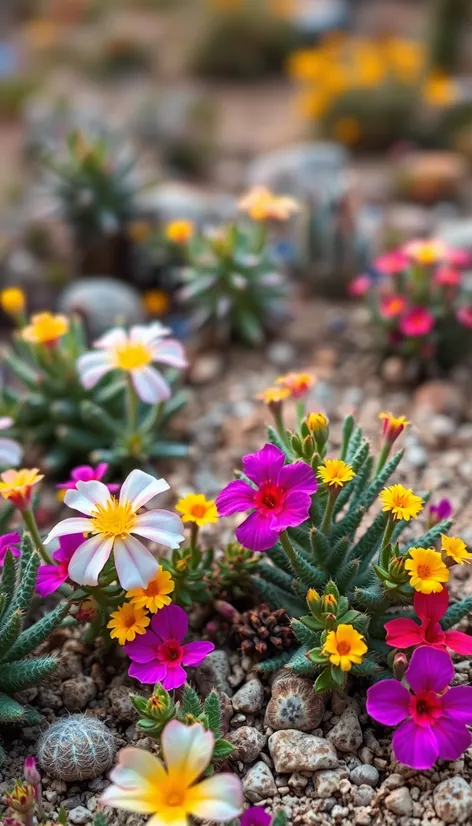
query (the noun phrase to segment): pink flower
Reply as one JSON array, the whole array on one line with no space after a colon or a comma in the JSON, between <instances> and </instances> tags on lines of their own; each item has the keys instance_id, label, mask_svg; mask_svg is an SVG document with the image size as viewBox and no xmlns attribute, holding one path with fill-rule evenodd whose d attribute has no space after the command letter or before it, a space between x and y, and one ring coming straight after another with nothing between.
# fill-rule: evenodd
<instances>
[{"instance_id":1,"label":"pink flower","mask_svg":"<svg viewBox=\"0 0 472 826\"><path fill-rule=\"evenodd\" d=\"M380 273L392 275L397 274L406 269L409 264L409 258L400 250L397 250L390 252L383 255L374 260L374 266Z\"/></svg>"},{"instance_id":2,"label":"pink flower","mask_svg":"<svg viewBox=\"0 0 472 826\"><path fill-rule=\"evenodd\" d=\"M472 306L463 306L458 309L457 314L457 319L460 323L469 328L472 328Z\"/></svg>"},{"instance_id":3,"label":"pink flower","mask_svg":"<svg viewBox=\"0 0 472 826\"><path fill-rule=\"evenodd\" d=\"M186 672L183 666L195 666L200 664L215 647L213 643L200 641L182 644L188 630L188 617L184 610L174 603L163 608L154 615L145 634L124 646L125 651L133 662L129 669L129 675L137 679L142 683L153 684L160 681L166 690L178 688L186 682Z\"/></svg>"},{"instance_id":4,"label":"pink flower","mask_svg":"<svg viewBox=\"0 0 472 826\"><path fill-rule=\"evenodd\" d=\"M93 481L101 481L107 472L108 468L108 463L100 463L95 467L84 465L74 468L71 473L71 479L66 482L62 483L56 485L57 489L72 490L76 490L78 481L84 482ZM119 485L115 483L105 484L109 491L113 493L119 489Z\"/></svg>"},{"instance_id":5,"label":"pink flower","mask_svg":"<svg viewBox=\"0 0 472 826\"><path fill-rule=\"evenodd\" d=\"M405 677L413 693L395 679L378 682L367 690L367 711L378 722L390 726L401 724L393 736L392 744L395 758L405 765L418 770L429 770L439 758L445 760L456 760L471 746L472 738L466 726L472 725L472 686L448 687L454 676L454 668L448 652L429 647L420 647L414 651Z\"/></svg>"},{"instance_id":6,"label":"pink flower","mask_svg":"<svg viewBox=\"0 0 472 826\"><path fill-rule=\"evenodd\" d=\"M0 537L0 567L4 565L6 555L9 550L14 557L19 557L21 552L16 546L21 542L21 537L18 531L16 531L4 535Z\"/></svg>"},{"instance_id":7,"label":"pink flower","mask_svg":"<svg viewBox=\"0 0 472 826\"><path fill-rule=\"evenodd\" d=\"M428 335L433 329L435 321L434 317L428 309L424 307L416 307L409 310L399 321L399 326L402 333L406 336L418 337Z\"/></svg>"},{"instance_id":8,"label":"pink flower","mask_svg":"<svg viewBox=\"0 0 472 826\"><path fill-rule=\"evenodd\" d=\"M388 319L395 318L400 315L405 311L407 304L406 298L401 295L390 295L382 298L380 305L380 313L382 317Z\"/></svg>"},{"instance_id":9,"label":"pink flower","mask_svg":"<svg viewBox=\"0 0 472 826\"><path fill-rule=\"evenodd\" d=\"M41 565L38 571L36 585L36 590L43 598L58 589L68 578L68 569L70 561L78 547L84 542L84 534L72 534L60 537L59 548L52 555L52 559L58 564L50 565Z\"/></svg>"},{"instance_id":10,"label":"pink flower","mask_svg":"<svg viewBox=\"0 0 472 826\"><path fill-rule=\"evenodd\" d=\"M303 460L284 466L285 458L283 451L271 444L266 444L262 449L254 454L244 456L242 461L244 473L253 485L239 480L231 482L217 497L216 504L220 517L251 509L253 513L236 529L236 537L243 546L254 551L263 551L272 548L278 540L280 533L290 527L298 526L308 518L312 495L318 489L313 470Z\"/></svg>"},{"instance_id":11,"label":"pink flower","mask_svg":"<svg viewBox=\"0 0 472 826\"><path fill-rule=\"evenodd\" d=\"M471 259L471 254L467 250L463 249L456 249L448 248L446 256L446 259L451 266L459 268L463 268L469 266Z\"/></svg>"},{"instance_id":12,"label":"pink flower","mask_svg":"<svg viewBox=\"0 0 472 826\"><path fill-rule=\"evenodd\" d=\"M240 826L270 826L272 819L271 815L266 812L263 808L256 806L252 806L245 810L240 819Z\"/></svg>"},{"instance_id":13,"label":"pink flower","mask_svg":"<svg viewBox=\"0 0 472 826\"><path fill-rule=\"evenodd\" d=\"M356 277L349 283L348 287L348 291L350 295L355 296L362 296L366 294L369 290L372 285L371 279L367 274L363 274Z\"/></svg>"},{"instance_id":14,"label":"pink flower","mask_svg":"<svg viewBox=\"0 0 472 826\"><path fill-rule=\"evenodd\" d=\"M453 506L449 499L444 498L439 501L437 505L431 504L429 507L429 513L428 526L431 527L442 521L451 518L453 511Z\"/></svg>"},{"instance_id":15,"label":"pink flower","mask_svg":"<svg viewBox=\"0 0 472 826\"><path fill-rule=\"evenodd\" d=\"M434 282L441 286L456 286L460 285L462 276L460 272L454 267L448 265L444 265L439 267L434 276Z\"/></svg>"},{"instance_id":16,"label":"pink flower","mask_svg":"<svg viewBox=\"0 0 472 826\"><path fill-rule=\"evenodd\" d=\"M460 654L467 655L472 655L472 636L458 631L443 631L440 625L440 621L448 609L449 597L447 589L443 588L441 592L427 595L419 592L415 592L414 599L414 609L421 622L419 626L413 619L403 618L391 620L384 625L387 633L386 640L387 644L393 647L403 649L424 645L442 649L447 647Z\"/></svg>"}]
</instances>

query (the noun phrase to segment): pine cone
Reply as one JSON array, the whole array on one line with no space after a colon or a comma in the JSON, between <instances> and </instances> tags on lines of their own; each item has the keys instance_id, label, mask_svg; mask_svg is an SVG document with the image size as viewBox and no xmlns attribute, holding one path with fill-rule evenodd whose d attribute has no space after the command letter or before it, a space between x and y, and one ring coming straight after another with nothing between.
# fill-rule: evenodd
<instances>
[{"instance_id":1,"label":"pine cone","mask_svg":"<svg viewBox=\"0 0 472 826\"><path fill-rule=\"evenodd\" d=\"M240 617L233 625L232 636L239 646L241 652L260 660L275 656L288 649L294 644L295 640L290 624L290 620L284 608L272 611L266 603L244 613Z\"/></svg>"}]
</instances>

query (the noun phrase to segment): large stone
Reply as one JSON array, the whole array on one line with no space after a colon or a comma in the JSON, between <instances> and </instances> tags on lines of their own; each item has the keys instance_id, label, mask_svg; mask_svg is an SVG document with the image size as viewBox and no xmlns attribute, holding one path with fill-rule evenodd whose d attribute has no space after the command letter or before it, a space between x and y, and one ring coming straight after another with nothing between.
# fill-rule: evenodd
<instances>
[{"instance_id":1,"label":"large stone","mask_svg":"<svg viewBox=\"0 0 472 826\"><path fill-rule=\"evenodd\" d=\"M61 294L58 302L60 311L70 315L75 313L84 319L87 330L92 337L100 336L112 326L125 326L142 323L144 319L144 310L139 292L133 286L109 277L103 277L98 275L96 276L75 280Z\"/></svg>"},{"instance_id":2,"label":"large stone","mask_svg":"<svg viewBox=\"0 0 472 826\"><path fill-rule=\"evenodd\" d=\"M440 783L435 789L433 799L434 806L437 816L447 824L464 823L468 817L472 812L472 789L465 779L459 776L455 776Z\"/></svg>"},{"instance_id":3,"label":"large stone","mask_svg":"<svg viewBox=\"0 0 472 826\"><path fill-rule=\"evenodd\" d=\"M300 731L311 731L317 727L321 721L325 708L323 698L314 692L312 680L289 676L280 679L275 682L272 689L272 696L266 709L265 724L275 730L290 729L296 729Z\"/></svg>"},{"instance_id":4,"label":"large stone","mask_svg":"<svg viewBox=\"0 0 472 826\"><path fill-rule=\"evenodd\" d=\"M223 650L216 650L209 653L203 662L196 671L196 680L201 693L204 697L214 688L220 692L225 692L229 697L233 697L233 690L228 681L231 670L227 655Z\"/></svg>"},{"instance_id":5,"label":"large stone","mask_svg":"<svg viewBox=\"0 0 472 826\"><path fill-rule=\"evenodd\" d=\"M328 740L332 742L337 749L342 752L355 752L362 744L363 740L363 736L358 717L355 711L352 707L348 707L343 713L337 724L330 731L327 736Z\"/></svg>"},{"instance_id":6,"label":"large stone","mask_svg":"<svg viewBox=\"0 0 472 826\"><path fill-rule=\"evenodd\" d=\"M360 786L365 784L374 787L379 783L379 772L373 765L365 764L364 765L358 766L353 769L350 774L350 779L353 784Z\"/></svg>"},{"instance_id":7,"label":"large stone","mask_svg":"<svg viewBox=\"0 0 472 826\"><path fill-rule=\"evenodd\" d=\"M253 714L259 711L262 707L264 696L264 690L260 681L256 677L243 684L232 698L232 704L235 711Z\"/></svg>"},{"instance_id":8,"label":"large stone","mask_svg":"<svg viewBox=\"0 0 472 826\"><path fill-rule=\"evenodd\" d=\"M335 749L332 744L322 738L292 729L288 730L276 731L269 739L269 749L277 772L288 773L299 771L315 771L323 769L337 768L338 760Z\"/></svg>"},{"instance_id":9,"label":"large stone","mask_svg":"<svg viewBox=\"0 0 472 826\"><path fill-rule=\"evenodd\" d=\"M263 762L259 761L251 768L242 780L244 793L248 800L255 803L273 796L277 794L277 787L272 773L268 766Z\"/></svg>"},{"instance_id":10,"label":"large stone","mask_svg":"<svg viewBox=\"0 0 472 826\"><path fill-rule=\"evenodd\" d=\"M64 705L71 711L78 711L86 708L89 702L96 696L97 688L93 679L85 675L64 681L62 688L62 694Z\"/></svg>"},{"instance_id":11,"label":"large stone","mask_svg":"<svg viewBox=\"0 0 472 826\"><path fill-rule=\"evenodd\" d=\"M235 760L239 760L245 763L252 762L257 759L265 743L266 738L263 734L253 727L249 726L243 726L230 733L227 738L233 746L234 750L231 755L231 759Z\"/></svg>"},{"instance_id":12,"label":"large stone","mask_svg":"<svg viewBox=\"0 0 472 826\"><path fill-rule=\"evenodd\" d=\"M348 154L340 144L325 142L299 143L261 155L250 164L247 177L248 186L264 185L277 192L288 194L301 199L325 194L329 186L333 186L347 168Z\"/></svg>"}]
</instances>

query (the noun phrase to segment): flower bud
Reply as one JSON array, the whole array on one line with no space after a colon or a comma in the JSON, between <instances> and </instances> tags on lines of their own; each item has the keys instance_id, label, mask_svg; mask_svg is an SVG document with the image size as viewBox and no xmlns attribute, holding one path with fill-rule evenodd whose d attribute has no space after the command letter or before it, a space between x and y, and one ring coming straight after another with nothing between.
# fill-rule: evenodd
<instances>
[{"instance_id":1,"label":"flower bud","mask_svg":"<svg viewBox=\"0 0 472 826\"><path fill-rule=\"evenodd\" d=\"M395 417L390 412L384 412L378 415L383 422L383 435L386 443L391 446L401 434L403 431L410 423L405 416Z\"/></svg>"},{"instance_id":2,"label":"flower bud","mask_svg":"<svg viewBox=\"0 0 472 826\"><path fill-rule=\"evenodd\" d=\"M240 618L240 614L234 606L227 602L222 600L217 600L215 603L215 608L222 617L230 622L238 622Z\"/></svg>"},{"instance_id":3,"label":"flower bud","mask_svg":"<svg viewBox=\"0 0 472 826\"><path fill-rule=\"evenodd\" d=\"M79 604L76 615L76 619L80 622L92 622L95 618L97 611L97 605L94 599L90 597L87 597Z\"/></svg>"},{"instance_id":4,"label":"flower bud","mask_svg":"<svg viewBox=\"0 0 472 826\"><path fill-rule=\"evenodd\" d=\"M320 603L320 596L314 588L310 588L307 593L306 598L307 603L310 610L318 608Z\"/></svg>"},{"instance_id":5,"label":"flower bud","mask_svg":"<svg viewBox=\"0 0 472 826\"><path fill-rule=\"evenodd\" d=\"M13 809L21 814L25 814L31 811L35 804L35 795L34 788L28 783L23 784L18 780L12 791L5 794L7 804Z\"/></svg>"},{"instance_id":6,"label":"flower bud","mask_svg":"<svg viewBox=\"0 0 472 826\"><path fill-rule=\"evenodd\" d=\"M37 768L35 757L30 755L25 759L24 764L24 775L26 782L34 786L41 782L41 778Z\"/></svg>"},{"instance_id":7,"label":"flower bud","mask_svg":"<svg viewBox=\"0 0 472 826\"><path fill-rule=\"evenodd\" d=\"M393 671L394 675L397 680L402 680L408 666L408 660L406 656L403 652L399 652L394 656L393 665Z\"/></svg>"}]
</instances>

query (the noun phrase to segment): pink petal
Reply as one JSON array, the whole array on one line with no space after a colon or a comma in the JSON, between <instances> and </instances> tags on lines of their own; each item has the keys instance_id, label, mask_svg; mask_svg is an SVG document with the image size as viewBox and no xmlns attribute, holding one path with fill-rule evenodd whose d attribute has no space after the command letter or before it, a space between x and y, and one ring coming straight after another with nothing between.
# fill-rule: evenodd
<instances>
[{"instance_id":1,"label":"pink petal","mask_svg":"<svg viewBox=\"0 0 472 826\"><path fill-rule=\"evenodd\" d=\"M142 664L153 662L157 665L159 664L158 658L158 651L161 640L148 628L144 635L139 635L132 641L126 643L124 649L127 655L135 662Z\"/></svg>"},{"instance_id":2,"label":"pink petal","mask_svg":"<svg viewBox=\"0 0 472 826\"><path fill-rule=\"evenodd\" d=\"M305 521L308 517L311 504L311 498L309 494L305 492L300 492L293 490L287 496L284 503L282 512L273 516L271 522L271 527L279 533L289 527L294 527L299 525Z\"/></svg>"},{"instance_id":3,"label":"pink petal","mask_svg":"<svg viewBox=\"0 0 472 826\"><path fill-rule=\"evenodd\" d=\"M188 628L188 618L186 612L181 608L174 604L166 605L152 617L151 624L152 630L162 643L169 639L173 639L181 642L187 634Z\"/></svg>"},{"instance_id":4,"label":"pink petal","mask_svg":"<svg viewBox=\"0 0 472 826\"><path fill-rule=\"evenodd\" d=\"M170 398L171 393L171 389L168 383L160 373L151 365L130 371L133 384L137 394L142 401L148 404L157 404Z\"/></svg>"},{"instance_id":5,"label":"pink petal","mask_svg":"<svg viewBox=\"0 0 472 826\"><path fill-rule=\"evenodd\" d=\"M472 654L472 636L462 632L456 631L448 631L444 634L446 646L456 653L467 656Z\"/></svg>"},{"instance_id":6,"label":"pink petal","mask_svg":"<svg viewBox=\"0 0 472 826\"><path fill-rule=\"evenodd\" d=\"M255 551L263 551L272 548L278 540L279 532L271 527L271 519L263 516L256 512L254 512L237 528L236 535L238 542L246 548Z\"/></svg>"},{"instance_id":7,"label":"pink petal","mask_svg":"<svg viewBox=\"0 0 472 826\"><path fill-rule=\"evenodd\" d=\"M44 565L39 568L36 583L36 590L43 598L52 593L66 581L68 576L66 568L53 565Z\"/></svg>"},{"instance_id":8,"label":"pink petal","mask_svg":"<svg viewBox=\"0 0 472 826\"><path fill-rule=\"evenodd\" d=\"M187 367L187 362L184 349L181 343L174 339L160 340L153 348L153 360L173 367L179 369Z\"/></svg>"},{"instance_id":9,"label":"pink petal","mask_svg":"<svg viewBox=\"0 0 472 826\"><path fill-rule=\"evenodd\" d=\"M278 484L286 490L294 488L300 492L304 492L308 494L313 494L317 489L318 485L312 468L306 463L302 461L298 461L290 465L283 466L280 470L278 478Z\"/></svg>"},{"instance_id":10,"label":"pink petal","mask_svg":"<svg viewBox=\"0 0 472 826\"><path fill-rule=\"evenodd\" d=\"M420 628L412 619L403 619L399 618L387 622L384 627L387 633L386 638L386 643L391 646L402 649L417 645L421 645L423 641Z\"/></svg>"},{"instance_id":11,"label":"pink petal","mask_svg":"<svg viewBox=\"0 0 472 826\"><path fill-rule=\"evenodd\" d=\"M385 680L376 683L369 688L367 692L367 699L366 708L369 714L377 721L385 725L394 726L404 720L409 715L410 694L406 687L401 684L398 680Z\"/></svg>"},{"instance_id":12,"label":"pink petal","mask_svg":"<svg viewBox=\"0 0 472 826\"><path fill-rule=\"evenodd\" d=\"M69 578L74 582L81 585L98 585L98 577L109 557L113 546L113 538L105 538L101 535L95 535L81 544L72 557L68 569Z\"/></svg>"},{"instance_id":13,"label":"pink petal","mask_svg":"<svg viewBox=\"0 0 472 826\"><path fill-rule=\"evenodd\" d=\"M439 756L439 748L437 740L431 728L417 726L412 720L408 720L401 725L394 734L392 740L392 745L395 757L399 762L411 768L419 770L426 770L432 768Z\"/></svg>"},{"instance_id":14,"label":"pink petal","mask_svg":"<svg viewBox=\"0 0 472 826\"><path fill-rule=\"evenodd\" d=\"M263 448L255 453L247 455L242 458L243 469L246 476L257 485L269 479L275 480L284 464L285 460L285 456L282 450L271 444L265 444Z\"/></svg>"},{"instance_id":15,"label":"pink petal","mask_svg":"<svg viewBox=\"0 0 472 826\"><path fill-rule=\"evenodd\" d=\"M129 668L128 673L130 677L133 677L144 684L153 684L157 682L160 682L164 684L167 672L167 667L161 664L156 660L144 664L132 663Z\"/></svg>"},{"instance_id":16,"label":"pink petal","mask_svg":"<svg viewBox=\"0 0 472 826\"><path fill-rule=\"evenodd\" d=\"M215 649L215 645L211 642L197 641L188 643L183 646L184 652L182 659L182 664L186 666L194 666L199 664L209 653Z\"/></svg>"},{"instance_id":17,"label":"pink petal","mask_svg":"<svg viewBox=\"0 0 472 826\"><path fill-rule=\"evenodd\" d=\"M443 588L441 592L428 595L419 592L415 592L414 599L414 609L417 615L420 619L438 622L444 615L448 609L449 598L447 589Z\"/></svg>"},{"instance_id":18,"label":"pink petal","mask_svg":"<svg viewBox=\"0 0 472 826\"><path fill-rule=\"evenodd\" d=\"M216 499L216 504L218 512L220 516L229 516L237 512L249 510L254 507L254 499L256 491L245 482L237 480L229 483L220 493Z\"/></svg>"},{"instance_id":19,"label":"pink petal","mask_svg":"<svg viewBox=\"0 0 472 826\"><path fill-rule=\"evenodd\" d=\"M126 590L130 590L136 588L145 588L153 578L157 575L159 566L157 561L151 552L138 540L132 536L127 536L126 539L116 540L114 550L115 565L120 585Z\"/></svg>"},{"instance_id":20,"label":"pink petal","mask_svg":"<svg viewBox=\"0 0 472 826\"><path fill-rule=\"evenodd\" d=\"M167 667L167 674L161 681L165 689L169 691L180 687L185 684L187 677L185 670L180 665L172 668Z\"/></svg>"},{"instance_id":21,"label":"pink petal","mask_svg":"<svg viewBox=\"0 0 472 826\"><path fill-rule=\"evenodd\" d=\"M454 668L450 656L446 651L437 649L432 647L421 646L414 651L408 668L405 675L407 681L415 693L419 693L423 691L432 691L440 694L447 687L454 677Z\"/></svg>"},{"instance_id":22,"label":"pink petal","mask_svg":"<svg viewBox=\"0 0 472 826\"><path fill-rule=\"evenodd\" d=\"M439 758L444 760L453 761L458 759L470 746L472 742L472 737L465 725L443 717L438 720L435 725L433 730L439 747Z\"/></svg>"},{"instance_id":23,"label":"pink petal","mask_svg":"<svg viewBox=\"0 0 472 826\"><path fill-rule=\"evenodd\" d=\"M472 725L472 687L468 686L454 686L443 695L442 702L444 715L449 718L463 723L467 725Z\"/></svg>"}]
</instances>

